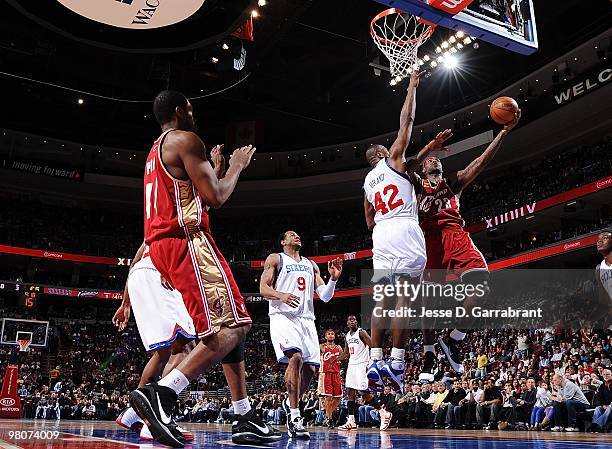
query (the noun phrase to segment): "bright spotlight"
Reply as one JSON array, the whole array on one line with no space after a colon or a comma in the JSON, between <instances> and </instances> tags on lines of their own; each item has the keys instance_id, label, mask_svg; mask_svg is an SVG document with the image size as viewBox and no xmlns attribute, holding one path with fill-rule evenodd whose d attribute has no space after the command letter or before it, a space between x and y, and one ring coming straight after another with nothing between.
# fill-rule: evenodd
<instances>
[{"instance_id":1,"label":"bright spotlight","mask_svg":"<svg viewBox=\"0 0 612 449\"><path fill-rule=\"evenodd\" d=\"M456 37L460 39L464 37L465 36L464 32L460 30L456 33Z\"/></svg>"},{"instance_id":2,"label":"bright spotlight","mask_svg":"<svg viewBox=\"0 0 612 449\"><path fill-rule=\"evenodd\" d=\"M229 50L229 45L227 43L223 43L222 45L222 49L227 50Z\"/></svg>"},{"instance_id":3,"label":"bright spotlight","mask_svg":"<svg viewBox=\"0 0 612 449\"><path fill-rule=\"evenodd\" d=\"M218 63L219 61L220 60L216 57L212 57L211 60L214 64Z\"/></svg>"},{"instance_id":4,"label":"bright spotlight","mask_svg":"<svg viewBox=\"0 0 612 449\"><path fill-rule=\"evenodd\" d=\"M438 46L439 47L436 47L435 51L436 53L440 53L442 52L442 48Z\"/></svg>"},{"instance_id":5,"label":"bright spotlight","mask_svg":"<svg viewBox=\"0 0 612 449\"><path fill-rule=\"evenodd\" d=\"M472 40L469 36L465 38L463 42L466 45L468 45L472 43Z\"/></svg>"},{"instance_id":6,"label":"bright spotlight","mask_svg":"<svg viewBox=\"0 0 612 449\"><path fill-rule=\"evenodd\" d=\"M447 69L452 70L456 69L459 65L458 57L451 55L447 57L446 57L444 61L444 64Z\"/></svg>"},{"instance_id":7,"label":"bright spotlight","mask_svg":"<svg viewBox=\"0 0 612 449\"><path fill-rule=\"evenodd\" d=\"M450 50L450 53L455 54L459 51L455 48L453 46Z\"/></svg>"},{"instance_id":8,"label":"bright spotlight","mask_svg":"<svg viewBox=\"0 0 612 449\"><path fill-rule=\"evenodd\" d=\"M77 102L79 105L83 105L84 104L84 100L81 98L79 98Z\"/></svg>"},{"instance_id":9,"label":"bright spotlight","mask_svg":"<svg viewBox=\"0 0 612 449\"><path fill-rule=\"evenodd\" d=\"M457 49L459 49L459 50L463 48L464 47L463 44L459 43L456 44Z\"/></svg>"},{"instance_id":10,"label":"bright spotlight","mask_svg":"<svg viewBox=\"0 0 612 449\"><path fill-rule=\"evenodd\" d=\"M266 6L267 2L266 0L258 0L258 6L262 7L265 6Z\"/></svg>"},{"instance_id":11,"label":"bright spotlight","mask_svg":"<svg viewBox=\"0 0 612 449\"><path fill-rule=\"evenodd\" d=\"M430 65L431 68L433 68L437 67L438 63L436 61L432 61Z\"/></svg>"},{"instance_id":12,"label":"bright spotlight","mask_svg":"<svg viewBox=\"0 0 612 449\"><path fill-rule=\"evenodd\" d=\"M253 11L252 9L251 15L253 18L257 18L259 16L259 12L255 9Z\"/></svg>"},{"instance_id":13,"label":"bright spotlight","mask_svg":"<svg viewBox=\"0 0 612 449\"><path fill-rule=\"evenodd\" d=\"M441 46L443 49L447 49L449 47L449 43L447 41L443 41L445 42L442 42Z\"/></svg>"},{"instance_id":14,"label":"bright spotlight","mask_svg":"<svg viewBox=\"0 0 612 449\"><path fill-rule=\"evenodd\" d=\"M429 55L425 55L423 58L423 61L428 62L430 60L430 56Z\"/></svg>"},{"instance_id":15,"label":"bright spotlight","mask_svg":"<svg viewBox=\"0 0 612 449\"><path fill-rule=\"evenodd\" d=\"M457 41L456 40L455 36L451 36L449 39L449 43L452 44L453 44Z\"/></svg>"},{"instance_id":16,"label":"bright spotlight","mask_svg":"<svg viewBox=\"0 0 612 449\"><path fill-rule=\"evenodd\" d=\"M442 56L440 56L435 60L439 63L442 63L444 59Z\"/></svg>"}]
</instances>

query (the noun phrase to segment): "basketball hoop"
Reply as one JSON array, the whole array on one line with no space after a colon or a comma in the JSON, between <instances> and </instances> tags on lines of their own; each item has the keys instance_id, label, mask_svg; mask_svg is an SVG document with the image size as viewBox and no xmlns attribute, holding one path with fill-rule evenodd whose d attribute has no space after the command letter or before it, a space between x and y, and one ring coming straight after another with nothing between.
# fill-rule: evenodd
<instances>
[{"instance_id":1,"label":"basketball hoop","mask_svg":"<svg viewBox=\"0 0 612 449\"><path fill-rule=\"evenodd\" d=\"M20 352L27 352L29 351L29 347L31 343L31 339L19 339L18 342Z\"/></svg>"},{"instance_id":2,"label":"basketball hoop","mask_svg":"<svg viewBox=\"0 0 612 449\"><path fill-rule=\"evenodd\" d=\"M436 25L397 9L391 8L380 13L372 19L370 29L372 37L377 46L385 55L389 59L391 75L398 81L408 76L423 64L419 63L417 52L419 47L425 43L434 32Z\"/></svg>"}]
</instances>

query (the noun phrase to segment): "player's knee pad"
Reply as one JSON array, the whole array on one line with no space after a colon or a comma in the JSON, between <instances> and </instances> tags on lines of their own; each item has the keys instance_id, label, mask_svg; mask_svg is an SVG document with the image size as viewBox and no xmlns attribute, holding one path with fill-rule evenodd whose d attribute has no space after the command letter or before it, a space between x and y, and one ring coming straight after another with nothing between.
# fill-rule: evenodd
<instances>
[{"instance_id":1,"label":"player's knee pad","mask_svg":"<svg viewBox=\"0 0 612 449\"><path fill-rule=\"evenodd\" d=\"M244 361L245 344L245 339L244 339L225 356L221 363L224 364L228 364L239 363Z\"/></svg>"}]
</instances>

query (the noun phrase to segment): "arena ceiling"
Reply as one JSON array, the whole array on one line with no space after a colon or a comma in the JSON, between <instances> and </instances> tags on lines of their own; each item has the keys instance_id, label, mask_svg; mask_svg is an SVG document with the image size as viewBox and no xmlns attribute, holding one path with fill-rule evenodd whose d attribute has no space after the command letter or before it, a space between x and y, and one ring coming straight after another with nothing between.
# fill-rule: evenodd
<instances>
[{"instance_id":1,"label":"arena ceiling","mask_svg":"<svg viewBox=\"0 0 612 449\"><path fill-rule=\"evenodd\" d=\"M48 0L33 2L6 1L0 5L0 88L2 97L1 126L90 144L145 149L158 132L151 115L150 101L159 90L170 87L184 92L193 99L202 135L208 142L224 142L229 124L256 120L260 151L288 150L358 139L395 129L404 85L390 87L388 74L376 75L370 65L378 55L367 32L370 18L383 8L370 0L268 0L260 7L257 0L189 0L201 4L191 15L168 27L142 30L122 29L84 18L64 6L70 0ZM542 49L534 55L523 57L481 42L479 50L470 49L463 54L459 76L440 69L433 72L420 88L417 122L423 122L492 94L609 27L611 17L609 0L578 1L557 2L534 0ZM229 36L256 9L260 15L254 19L254 42L248 42ZM234 59L239 59L243 45L246 52L245 67L239 71L233 68ZM134 0L112 0L129 5ZM50 85L60 85L74 90L61 89ZM444 30L436 39L443 40ZM37 84L32 79L50 84Z\"/></svg>"}]
</instances>

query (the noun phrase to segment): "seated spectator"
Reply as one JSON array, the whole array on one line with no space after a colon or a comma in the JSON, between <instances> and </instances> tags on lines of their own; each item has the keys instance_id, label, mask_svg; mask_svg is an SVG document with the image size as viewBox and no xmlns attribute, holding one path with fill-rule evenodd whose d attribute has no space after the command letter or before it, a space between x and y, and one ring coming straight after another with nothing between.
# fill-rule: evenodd
<instances>
[{"instance_id":1,"label":"seated spectator","mask_svg":"<svg viewBox=\"0 0 612 449\"><path fill-rule=\"evenodd\" d=\"M592 421L591 431L598 432L606 431L612 421L612 371L609 369L604 369L602 373L604 383L599 386L594 397L593 403L596 407Z\"/></svg>"},{"instance_id":2,"label":"seated spectator","mask_svg":"<svg viewBox=\"0 0 612 449\"><path fill-rule=\"evenodd\" d=\"M536 401L536 397L537 391L535 387L535 381L532 377L526 380L526 389L522 391L519 397L516 402L517 410L516 408L517 415L517 419L519 422L526 423L530 421L531 414Z\"/></svg>"},{"instance_id":3,"label":"seated spectator","mask_svg":"<svg viewBox=\"0 0 612 449\"><path fill-rule=\"evenodd\" d=\"M548 382L542 381L536 392L536 401L532 410L530 421L529 430L540 430L541 428L544 417L546 407L548 407L550 403L551 399L551 394L548 388Z\"/></svg>"},{"instance_id":4,"label":"seated spectator","mask_svg":"<svg viewBox=\"0 0 612 449\"><path fill-rule=\"evenodd\" d=\"M566 379L559 374L553 375L553 382L559 390L559 395L553 399L554 420L555 426L551 429L554 431L559 431L563 430L565 425L565 431L569 431L573 432L578 431L576 424L576 417L577 413L585 410L589 405L589 403L578 385Z\"/></svg>"},{"instance_id":5,"label":"seated spectator","mask_svg":"<svg viewBox=\"0 0 612 449\"><path fill-rule=\"evenodd\" d=\"M502 399L501 406L499 409L499 413L498 417L499 421L498 428L499 430L514 429L516 424L516 401L512 384L510 382L506 382L502 391L501 389Z\"/></svg>"},{"instance_id":6,"label":"seated spectator","mask_svg":"<svg viewBox=\"0 0 612 449\"><path fill-rule=\"evenodd\" d=\"M477 405L481 402L484 392L482 388L482 382L474 379L470 381L468 388L466 390L467 394L465 398L461 400L459 404L461 407L461 415L463 419L462 428L470 427L477 422L476 411Z\"/></svg>"},{"instance_id":7,"label":"seated spectator","mask_svg":"<svg viewBox=\"0 0 612 449\"><path fill-rule=\"evenodd\" d=\"M461 401L463 401L467 395L466 390L462 388L461 381L455 380L451 389L441 404L446 407L447 411L445 420L447 429L457 428L462 424L461 408Z\"/></svg>"},{"instance_id":8,"label":"seated spectator","mask_svg":"<svg viewBox=\"0 0 612 449\"><path fill-rule=\"evenodd\" d=\"M432 406L432 412L434 415L434 427L440 428L444 426L443 422L444 422L446 414L446 405L444 402L449 392L446 388L446 386L443 382L439 382L434 385L434 387L437 387L438 394Z\"/></svg>"},{"instance_id":9,"label":"seated spectator","mask_svg":"<svg viewBox=\"0 0 612 449\"><path fill-rule=\"evenodd\" d=\"M484 391L480 403L477 404L476 410L477 420L479 425L486 430L494 429L497 425L498 417L502 399L501 391L494 383L493 379L489 378L485 384ZM488 424L484 425L487 418L488 413Z\"/></svg>"}]
</instances>

